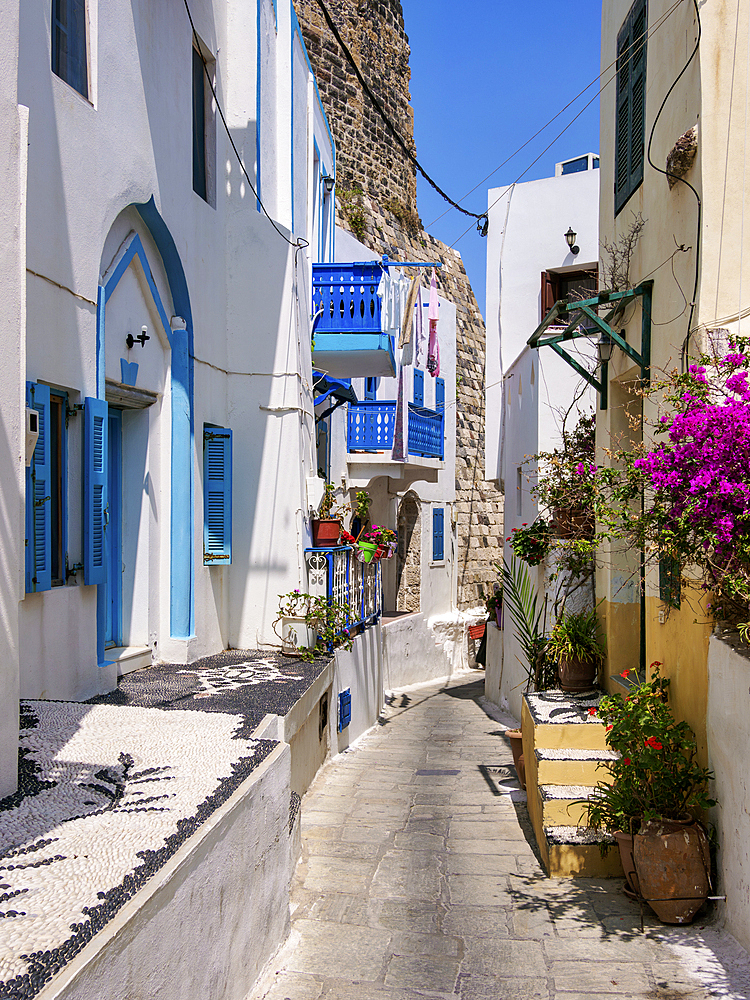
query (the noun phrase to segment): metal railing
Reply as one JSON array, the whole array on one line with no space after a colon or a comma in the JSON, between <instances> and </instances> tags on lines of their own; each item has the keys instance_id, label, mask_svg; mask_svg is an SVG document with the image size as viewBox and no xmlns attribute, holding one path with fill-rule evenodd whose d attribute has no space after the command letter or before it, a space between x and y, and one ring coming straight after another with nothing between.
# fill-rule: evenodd
<instances>
[{"instance_id":1,"label":"metal railing","mask_svg":"<svg viewBox=\"0 0 750 1000\"><path fill-rule=\"evenodd\" d=\"M315 333L381 333L381 301L376 293L384 270L378 262L363 263L313 264L313 316L320 314L315 326Z\"/></svg>"},{"instance_id":2,"label":"metal railing","mask_svg":"<svg viewBox=\"0 0 750 1000\"><path fill-rule=\"evenodd\" d=\"M320 547L305 549L305 555L308 578L308 593L314 596L324 596L339 603L346 603L353 609L353 616L346 626L350 629L363 624L370 624L378 620L382 613L382 574L379 560L368 563L360 562L356 557L356 549L349 546L326 548Z\"/></svg>"},{"instance_id":3,"label":"metal railing","mask_svg":"<svg viewBox=\"0 0 750 1000\"><path fill-rule=\"evenodd\" d=\"M373 452L392 450L396 416L396 400L376 400L348 404L347 452ZM408 406L408 424L407 447L408 454L444 459L444 413L410 404Z\"/></svg>"}]
</instances>

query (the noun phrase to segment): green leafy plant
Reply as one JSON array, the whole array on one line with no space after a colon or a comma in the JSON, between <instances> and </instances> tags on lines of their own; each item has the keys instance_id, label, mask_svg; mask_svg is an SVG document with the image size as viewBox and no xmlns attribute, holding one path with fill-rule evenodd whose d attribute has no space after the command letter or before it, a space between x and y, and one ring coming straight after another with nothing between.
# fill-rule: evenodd
<instances>
[{"instance_id":1,"label":"green leafy plant","mask_svg":"<svg viewBox=\"0 0 750 1000\"><path fill-rule=\"evenodd\" d=\"M503 599L526 661L527 690L544 690L554 684L554 669L546 655L547 638L545 633L546 603L540 603L533 586L527 569L512 556L510 566L503 561Z\"/></svg>"},{"instance_id":2,"label":"green leafy plant","mask_svg":"<svg viewBox=\"0 0 750 1000\"><path fill-rule=\"evenodd\" d=\"M355 494L355 500L353 508L353 516L362 522L366 521L369 515L369 508L372 503L372 498L366 490L357 490Z\"/></svg>"},{"instance_id":3,"label":"green leafy plant","mask_svg":"<svg viewBox=\"0 0 750 1000\"><path fill-rule=\"evenodd\" d=\"M273 624L274 629L279 636L276 625L282 622L283 618L303 619L306 627L316 632L316 641L313 647L299 646L296 651L301 658L311 662L317 656L330 654L335 648L351 649L353 644L350 628L355 613L348 603L335 601L324 596L314 596L296 589L285 594L279 595L279 613Z\"/></svg>"},{"instance_id":4,"label":"green leafy plant","mask_svg":"<svg viewBox=\"0 0 750 1000\"><path fill-rule=\"evenodd\" d=\"M523 524L521 528L513 528L508 540L513 551L516 556L531 566L538 565L545 557L549 551L551 544L551 534L549 526L544 520L538 519L530 525Z\"/></svg>"},{"instance_id":5,"label":"green leafy plant","mask_svg":"<svg viewBox=\"0 0 750 1000\"><path fill-rule=\"evenodd\" d=\"M318 508L318 516L321 520L332 519L341 519L350 511L350 504L336 502L336 487L332 484L326 484L323 497Z\"/></svg>"},{"instance_id":6,"label":"green leafy plant","mask_svg":"<svg viewBox=\"0 0 750 1000\"><path fill-rule=\"evenodd\" d=\"M563 659L568 660L576 659L587 664L601 662L606 652L603 640L600 635L600 628L596 608L577 612L563 612L558 618L554 625L547 641L547 653L559 664Z\"/></svg>"},{"instance_id":7,"label":"green leafy plant","mask_svg":"<svg viewBox=\"0 0 750 1000\"><path fill-rule=\"evenodd\" d=\"M627 695L613 694L602 698L598 708L589 710L606 724L606 744L617 753L617 758L600 765L608 772L609 781L599 782L589 799L581 802L589 826L611 832L618 830L636 833L641 823L654 819L672 819L697 818L700 812L716 804L708 795L708 783L713 777L712 772L698 763L695 736L686 722L675 720L668 703L669 680L659 676L660 661L651 663L651 679L640 680L636 671L623 670L622 675L627 681L632 673L635 679Z\"/></svg>"},{"instance_id":8,"label":"green leafy plant","mask_svg":"<svg viewBox=\"0 0 750 1000\"><path fill-rule=\"evenodd\" d=\"M361 241L366 236L366 222L367 218L364 203L364 192L360 187L354 186L347 190L340 190L338 196L338 203L341 214L348 223L352 233Z\"/></svg>"},{"instance_id":9,"label":"green leafy plant","mask_svg":"<svg viewBox=\"0 0 750 1000\"><path fill-rule=\"evenodd\" d=\"M551 452L541 452L533 456L537 471L536 482L531 491L542 510L546 512L547 517L553 517L556 510L591 512L594 497L596 465L595 460L595 441L596 419L593 411L580 415L572 432L563 428L562 445Z\"/></svg>"}]
</instances>

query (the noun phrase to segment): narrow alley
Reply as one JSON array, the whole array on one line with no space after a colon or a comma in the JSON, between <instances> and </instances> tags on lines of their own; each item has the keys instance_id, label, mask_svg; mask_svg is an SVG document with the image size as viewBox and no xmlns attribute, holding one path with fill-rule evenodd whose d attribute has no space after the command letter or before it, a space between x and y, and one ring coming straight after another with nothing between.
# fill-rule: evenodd
<instances>
[{"instance_id":1,"label":"narrow alley","mask_svg":"<svg viewBox=\"0 0 750 1000\"><path fill-rule=\"evenodd\" d=\"M742 1000L750 995L747 955L729 936L704 924L699 916L691 927L665 927L646 913L641 934L639 905L623 896L620 880L547 879L536 855L523 792L518 785L509 747L501 735L507 725L486 716L478 701L483 694L483 674L465 672L447 685L425 685L398 693L386 709L380 725L322 769L302 803L303 849L292 892L292 934L248 1000L499 1000L675 1000L720 997Z\"/></svg>"}]
</instances>

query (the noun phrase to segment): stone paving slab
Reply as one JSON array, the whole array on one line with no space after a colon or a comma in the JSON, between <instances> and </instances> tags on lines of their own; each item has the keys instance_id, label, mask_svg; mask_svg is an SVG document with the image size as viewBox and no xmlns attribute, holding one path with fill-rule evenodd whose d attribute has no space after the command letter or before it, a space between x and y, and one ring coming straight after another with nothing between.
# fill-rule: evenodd
<instances>
[{"instance_id":1,"label":"stone paving slab","mask_svg":"<svg viewBox=\"0 0 750 1000\"><path fill-rule=\"evenodd\" d=\"M647 913L642 935L639 908L621 893L622 879L548 879L539 862L523 793L518 786L503 728L482 711L483 674L457 675L448 686L429 685L396 696L378 725L355 746L322 769L302 804L303 850L292 894L293 935L247 1000L616 1000L749 1000L750 966L747 955L727 936L700 919L691 927L667 928ZM423 772L458 770L458 775Z\"/></svg>"}]
</instances>

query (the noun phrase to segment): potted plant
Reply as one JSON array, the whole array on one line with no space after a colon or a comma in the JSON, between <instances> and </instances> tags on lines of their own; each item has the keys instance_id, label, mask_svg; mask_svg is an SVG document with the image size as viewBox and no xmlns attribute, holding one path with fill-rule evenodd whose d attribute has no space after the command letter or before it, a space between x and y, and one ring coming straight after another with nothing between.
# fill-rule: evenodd
<instances>
[{"instance_id":1,"label":"potted plant","mask_svg":"<svg viewBox=\"0 0 750 1000\"><path fill-rule=\"evenodd\" d=\"M357 538L366 526L369 518L369 508L372 502L372 498L366 490L356 490L351 525L351 533Z\"/></svg>"},{"instance_id":2,"label":"potted plant","mask_svg":"<svg viewBox=\"0 0 750 1000\"><path fill-rule=\"evenodd\" d=\"M538 519L529 526L526 522L519 528L513 528L511 535L507 540L516 556L531 566L538 565L545 557L550 549L551 541L551 534L549 526L543 519Z\"/></svg>"},{"instance_id":3,"label":"potted plant","mask_svg":"<svg viewBox=\"0 0 750 1000\"><path fill-rule=\"evenodd\" d=\"M669 681L659 675L660 662L653 662L651 680L640 681L636 672L624 671L622 677L636 676L626 697L616 694L602 698L596 713L605 724L607 745L617 752L617 758L603 765L609 773L609 782L600 782L585 806L590 827L630 832L636 879L635 888L664 923L690 923L704 901L710 888L710 860L706 832L695 816L716 803L708 797L708 783L713 774L698 763L695 736L685 721L676 722L668 703Z\"/></svg>"},{"instance_id":4,"label":"potted plant","mask_svg":"<svg viewBox=\"0 0 750 1000\"><path fill-rule=\"evenodd\" d=\"M364 561L369 563L374 558L378 559L384 557L391 558L397 545L397 535L395 531L373 524L371 528L362 533L357 543Z\"/></svg>"},{"instance_id":5,"label":"potted plant","mask_svg":"<svg viewBox=\"0 0 750 1000\"><path fill-rule=\"evenodd\" d=\"M313 540L313 546L318 547L334 546L338 544L343 516L349 511L349 506L345 504L337 504L335 495L336 487L332 484L326 484L323 497L318 508L318 517L312 519L311 523Z\"/></svg>"},{"instance_id":6,"label":"potted plant","mask_svg":"<svg viewBox=\"0 0 750 1000\"><path fill-rule=\"evenodd\" d=\"M543 452L533 456L537 466L537 480L533 492L541 508L553 517L549 526L557 538L572 539L590 538L594 535L595 522L592 514L597 467L594 463L595 453L595 417L592 412L581 415L572 431L563 430L561 447L549 452Z\"/></svg>"},{"instance_id":7,"label":"potted plant","mask_svg":"<svg viewBox=\"0 0 750 1000\"><path fill-rule=\"evenodd\" d=\"M547 654L546 617L547 598L541 605L532 584L528 569L513 556L510 565L503 563L503 606L507 611L526 662L527 681L526 690L542 691L552 686L555 674L554 667Z\"/></svg>"},{"instance_id":8,"label":"potted plant","mask_svg":"<svg viewBox=\"0 0 750 1000\"><path fill-rule=\"evenodd\" d=\"M605 655L605 647L601 637L596 608L577 612L563 611L553 627L547 643L547 651L557 665L560 684L563 691L572 692L588 691L595 686L599 667Z\"/></svg>"},{"instance_id":9,"label":"potted plant","mask_svg":"<svg viewBox=\"0 0 750 1000\"><path fill-rule=\"evenodd\" d=\"M354 616L353 610L346 602L338 602L323 596L314 596L296 589L288 593L279 595L279 614L273 624L274 630L281 640L283 653L311 661L318 655L324 655L339 647L351 650L352 644L350 626ZM276 628L281 625L281 632Z\"/></svg>"}]
</instances>

